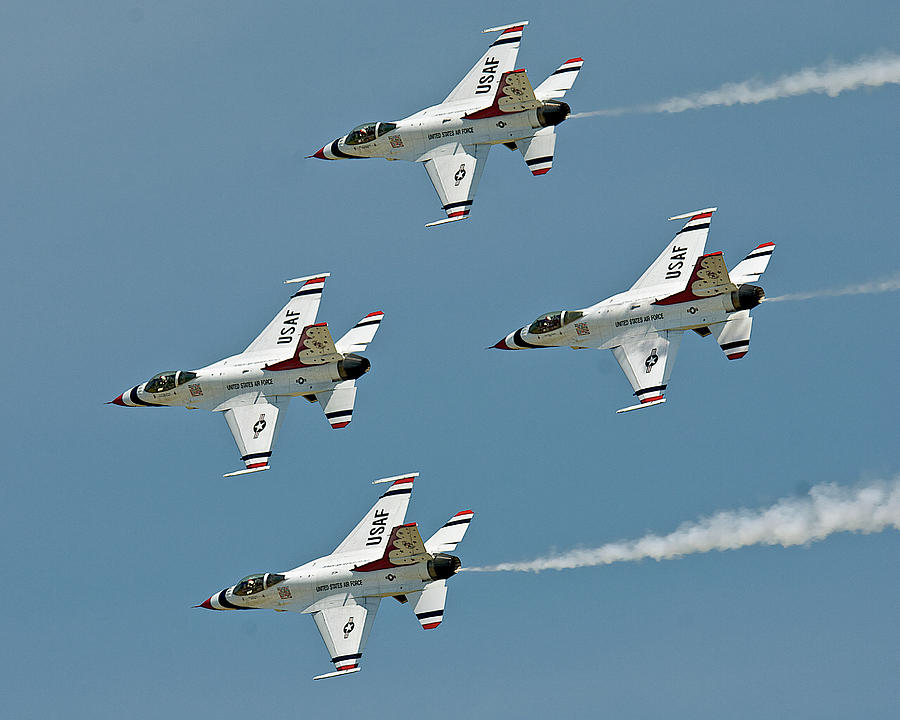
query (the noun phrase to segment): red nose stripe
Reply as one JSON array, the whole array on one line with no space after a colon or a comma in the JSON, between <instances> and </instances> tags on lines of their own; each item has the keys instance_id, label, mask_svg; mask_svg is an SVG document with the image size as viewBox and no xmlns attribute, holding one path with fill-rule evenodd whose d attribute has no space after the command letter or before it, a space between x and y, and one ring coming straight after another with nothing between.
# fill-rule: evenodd
<instances>
[{"instance_id":1,"label":"red nose stripe","mask_svg":"<svg viewBox=\"0 0 900 720\"><path fill-rule=\"evenodd\" d=\"M203 608L212 610L214 609L211 604L211 599L213 598L209 598L202 603L198 606Z\"/></svg>"},{"instance_id":2,"label":"red nose stripe","mask_svg":"<svg viewBox=\"0 0 900 720\"><path fill-rule=\"evenodd\" d=\"M107 404L114 404L122 406L126 406L126 405L123 400L123 393L118 396L113 400L108 402Z\"/></svg>"},{"instance_id":3,"label":"red nose stripe","mask_svg":"<svg viewBox=\"0 0 900 720\"><path fill-rule=\"evenodd\" d=\"M311 156L309 157L314 157L320 159L326 160L329 159L325 156L324 152L325 148L323 147Z\"/></svg>"},{"instance_id":4,"label":"red nose stripe","mask_svg":"<svg viewBox=\"0 0 900 720\"><path fill-rule=\"evenodd\" d=\"M510 350L513 348L511 348L506 344L505 339L502 339L492 347L498 349Z\"/></svg>"}]
</instances>

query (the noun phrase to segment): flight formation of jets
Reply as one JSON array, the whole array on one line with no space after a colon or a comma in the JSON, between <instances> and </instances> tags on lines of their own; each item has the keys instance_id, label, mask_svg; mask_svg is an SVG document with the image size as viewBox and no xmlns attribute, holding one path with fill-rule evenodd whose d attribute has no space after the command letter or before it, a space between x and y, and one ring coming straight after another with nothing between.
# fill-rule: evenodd
<instances>
[{"instance_id":1,"label":"flight formation of jets","mask_svg":"<svg viewBox=\"0 0 900 720\"><path fill-rule=\"evenodd\" d=\"M675 216L687 222L631 288L587 308L546 313L496 343L495 348L509 350L555 347L610 348L631 384L638 402L617 412L662 404L680 340L688 329L703 337L712 335L729 360L741 358L748 352L752 320L749 312L766 298L757 284L773 253L774 243L760 244L729 271L720 252L704 253L714 207ZM458 512L424 542L415 523L404 523L416 472L375 482L390 484L368 513L332 553L288 571L251 574L196 606L212 610L270 609L312 614L335 669L316 680L356 672L382 598L410 604L423 629L433 629L442 622L449 579L461 569L461 560L453 554L474 515L470 509ZM177 406L223 413L244 466L225 477L267 470L288 401L295 396L320 405L332 429L347 427L354 409L358 380L371 368L364 354L385 317L381 311L370 312L335 342L326 323L315 321L328 272L285 281L298 287L285 306L242 352L197 369L164 371L120 394L110 403L128 407ZM329 160L378 157L423 162L447 216L429 226L467 219L490 148L499 144L522 154L526 166L536 177L552 169L558 127L571 112L563 97L571 89L584 61L579 56L566 61L534 89L525 70L514 67L526 21L484 30L500 34L444 101L401 120L362 124L310 156Z\"/></svg>"}]
</instances>

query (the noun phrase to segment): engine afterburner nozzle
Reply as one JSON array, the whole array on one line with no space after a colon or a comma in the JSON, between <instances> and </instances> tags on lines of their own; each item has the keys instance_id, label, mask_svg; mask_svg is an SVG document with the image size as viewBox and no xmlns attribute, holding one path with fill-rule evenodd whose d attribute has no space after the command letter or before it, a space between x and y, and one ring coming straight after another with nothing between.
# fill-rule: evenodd
<instances>
[{"instance_id":1,"label":"engine afterburner nozzle","mask_svg":"<svg viewBox=\"0 0 900 720\"><path fill-rule=\"evenodd\" d=\"M450 578L461 569L461 560L456 556L443 553L437 553L427 564L427 570L430 577L434 580L444 580Z\"/></svg>"},{"instance_id":2,"label":"engine afterburner nozzle","mask_svg":"<svg viewBox=\"0 0 900 720\"><path fill-rule=\"evenodd\" d=\"M543 127L554 126L558 125L564 121L571 112L570 106L563 101L549 100L537 109L537 115L538 121Z\"/></svg>"},{"instance_id":3,"label":"engine afterburner nozzle","mask_svg":"<svg viewBox=\"0 0 900 720\"><path fill-rule=\"evenodd\" d=\"M338 370L340 377L344 380L353 380L357 379L367 372L368 372L371 366L369 360L363 356L352 353L348 353L343 359L338 362Z\"/></svg>"}]
</instances>

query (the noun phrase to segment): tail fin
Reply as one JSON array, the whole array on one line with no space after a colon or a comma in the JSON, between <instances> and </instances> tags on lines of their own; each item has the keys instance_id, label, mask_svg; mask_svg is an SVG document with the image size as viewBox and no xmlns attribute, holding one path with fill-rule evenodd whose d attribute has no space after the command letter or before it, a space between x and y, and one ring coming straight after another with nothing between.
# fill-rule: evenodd
<instances>
[{"instance_id":1,"label":"tail fin","mask_svg":"<svg viewBox=\"0 0 900 720\"><path fill-rule=\"evenodd\" d=\"M535 89L534 93L538 100L558 99L563 97L568 90L572 87L584 62L582 58L578 57L566 61Z\"/></svg>"},{"instance_id":2,"label":"tail fin","mask_svg":"<svg viewBox=\"0 0 900 720\"><path fill-rule=\"evenodd\" d=\"M537 99L524 68L503 73L500 80L492 105L487 108L465 115L466 119L479 119L536 109L543 104Z\"/></svg>"},{"instance_id":3,"label":"tail fin","mask_svg":"<svg viewBox=\"0 0 900 720\"><path fill-rule=\"evenodd\" d=\"M394 527L392 531L383 556L379 559L353 568L357 572L366 572L416 564L430 560L432 556L427 552L415 522Z\"/></svg>"},{"instance_id":4,"label":"tail fin","mask_svg":"<svg viewBox=\"0 0 900 720\"><path fill-rule=\"evenodd\" d=\"M457 513L432 535L425 544L426 551L433 554L441 552L452 552L463 538L474 515L473 510L465 510Z\"/></svg>"},{"instance_id":5,"label":"tail fin","mask_svg":"<svg viewBox=\"0 0 900 720\"><path fill-rule=\"evenodd\" d=\"M673 304L711 297L731 292L737 290L736 285L732 282L725 264L722 251L700 256L697 260L685 288L681 291L656 301L656 304L663 305Z\"/></svg>"},{"instance_id":6,"label":"tail fin","mask_svg":"<svg viewBox=\"0 0 900 720\"><path fill-rule=\"evenodd\" d=\"M293 357L291 359L264 366L268 370L285 370L325 364L331 362L337 362L342 356L338 353L326 323L318 323L305 327L297 344Z\"/></svg>"},{"instance_id":7,"label":"tail fin","mask_svg":"<svg viewBox=\"0 0 900 720\"><path fill-rule=\"evenodd\" d=\"M342 337L335 343L337 352L344 354L352 352L363 352L374 337L385 314L380 311L375 311L367 315L362 319Z\"/></svg>"}]
</instances>

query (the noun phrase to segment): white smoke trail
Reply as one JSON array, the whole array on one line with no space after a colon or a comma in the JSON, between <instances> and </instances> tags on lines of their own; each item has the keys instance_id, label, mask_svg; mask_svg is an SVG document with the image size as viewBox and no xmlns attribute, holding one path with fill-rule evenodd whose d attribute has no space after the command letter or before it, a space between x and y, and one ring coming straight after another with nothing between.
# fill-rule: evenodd
<instances>
[{"instance_id":1,"label":"white smoke trail","mask_svg":"<svg viewBox=\"0 0 900 720\"><path fill-rule=\"evenodd\" d=\"M772 82L767 83L759 80L749 80L737 83L728 83L715 90L697 93L682 97L671 98L658 103L628 108L615 108L572 114L569 118L580 118L596 116L616 116L635 113L674 113L715 106L728 106L746 104L756 104L767 101L812 93L825 94L833 98L843 92L864 87L877 87L887 84L900 84L900 54L882 53L876 56L861 58L851 63L842 65L831 62L817 68L806 68L794 73L784 75Z\"/></svg>"},{"instance_id":2,"label":"white smoke trail","mask_svg":"<svg viewBox=\"0 0 900 720\"><path fill-rule=\"evenodd\" d=\"M769 508L752 510L724 511L692 523L685 523L668 535L648 535L636 540L611 543L595 548L579 549L527 561L506 563L467 569L478 572L519 571L535 572L606 565L618 562L633 562L648 558L659 560L678 558L690 554L729 550L754 545L780 545L784 547L806 544L823 539L836 532L878 532L890 527L900 530L900 477L888 482L878 481L854 488L844 488L831 483L814 486L805 497L782 499Z\"/></svg>"},{"instance_id":3,"label":"white smoke trail","mask_svg":"<svg viewBox=\"0 0 900 720\"><path fill-rule=\"evenodd\" d=\"M885 279L850 285L842 287L802 293L792 293L769 298L766 298L766 302L775 302L805 300L823 297L833 297L849 295L882 293L900 290L900 271Z\"/></svg>"}]
</instances>

